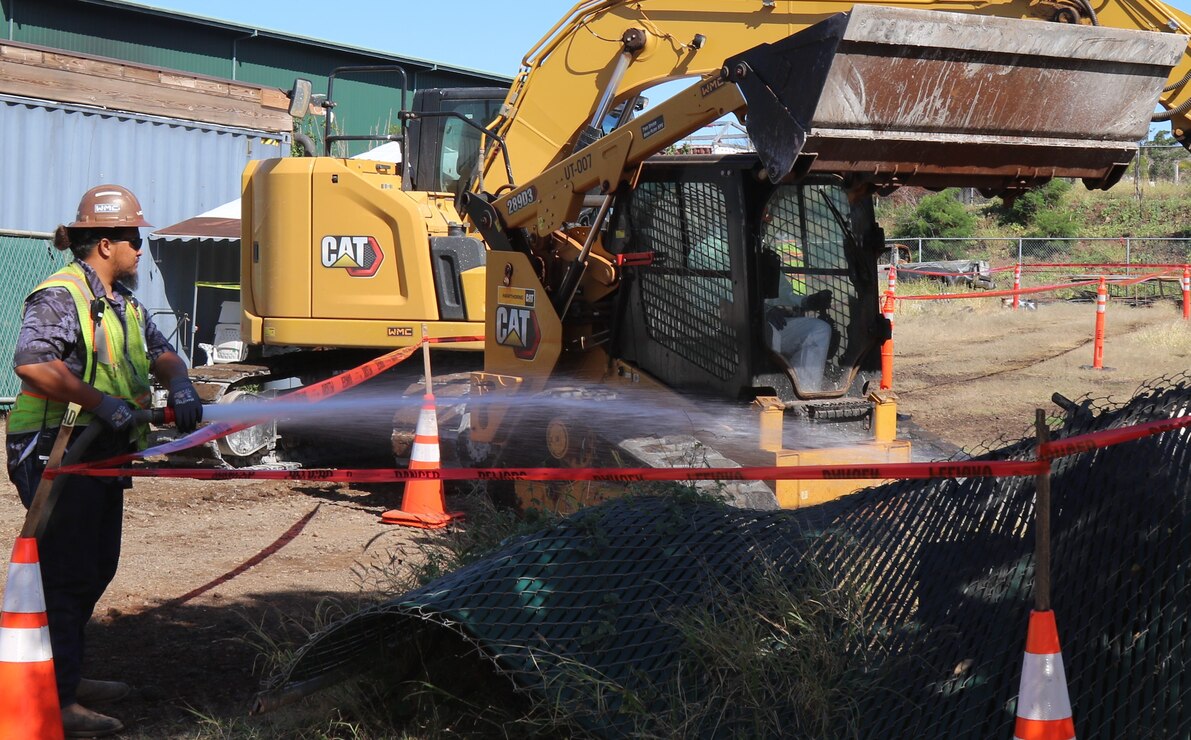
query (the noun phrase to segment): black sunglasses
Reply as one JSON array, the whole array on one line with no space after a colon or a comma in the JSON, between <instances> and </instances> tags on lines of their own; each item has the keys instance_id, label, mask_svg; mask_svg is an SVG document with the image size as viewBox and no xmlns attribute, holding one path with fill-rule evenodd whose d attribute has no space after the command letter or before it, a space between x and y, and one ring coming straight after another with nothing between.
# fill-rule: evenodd
<instances>
[{"instance_id":1,"label":"black sunglasses","mask_svg":"<svg viewBox=\"0 0 1191 740\"><path fill-rule=\"evenodd\" d=\"M109 240L113 242L127 242L133 249L137 251L141 250L143 242L143 239L139 235L132 238L114 238Z\"/></svg>"}]
</instances>

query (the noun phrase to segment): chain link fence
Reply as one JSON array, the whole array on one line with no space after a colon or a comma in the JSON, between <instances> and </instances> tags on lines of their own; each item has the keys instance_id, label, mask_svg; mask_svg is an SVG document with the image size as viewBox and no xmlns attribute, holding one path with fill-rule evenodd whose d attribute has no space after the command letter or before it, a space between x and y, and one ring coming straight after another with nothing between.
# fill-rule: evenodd
<instances>
[{"instance_id":1,"label":"chain link fence","mask_svg":"<svg viewBox=\"0 0 1191 740\"><path fill-rule=\"evenodd\" d=\"M900 261L905 261L907 249L911 262L964 259L987 261L994 274L996 289L1013 288L1013 266L1022 265L1022 287L1032 287L1095 279L1102 274L1136 277L1166 271L1164 275L1138 285L1110 287L1112 295L1137 299L1181 298L1181 266L1191 263L1191 238L1120 237L1116 238L1027 238L990 237L986 238L907 238L887 240L891 261L902 246ZM1121 265L1109 270L1080 269L1081 265ZM1152 267L1148 265L1175 265L1171 268Z\"/></svg>"},{"instance_id":2,"label":"chain link fence","mask_svg":"<svg viewBox=\"0 0 1191 740\"><path fill-rule=\"evenodd\" d=\"M20 388L20 382L13 371L11 363L21 324L25 296L43 279L69 261L70 254L53 249L50 233L0 230L0 252L6 256L6 268L0 280L0 369L0 410L8 410Z\"/></svg>"}]
</instances>

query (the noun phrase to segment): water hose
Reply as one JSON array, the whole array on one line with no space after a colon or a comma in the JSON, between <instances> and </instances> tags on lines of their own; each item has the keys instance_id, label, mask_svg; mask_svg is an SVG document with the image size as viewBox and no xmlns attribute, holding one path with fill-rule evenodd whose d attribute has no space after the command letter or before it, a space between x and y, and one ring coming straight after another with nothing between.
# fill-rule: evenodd
<instances>
[{"instance_id":1,"label":"water hose","mask_svg":"<svg viewBox=\"0 0 1191 740\"><path fill-rule=\"evenodd\" d=\"M26 516L20 536L39 538L43 534L57 499L70 475L64 475L46 478L44 472ZM53 453L47 468L73 465L77 463L99 434L108 429L102 422L96 421L85 427L76 441L62 454L60 464L55 462ZM174 423L173 408L136 409L132 412L134 423L140 424L149 423L161 425ZM59 433L64 435L68 438L73 426L64 424Z\"/></svg>"}]
</instances>

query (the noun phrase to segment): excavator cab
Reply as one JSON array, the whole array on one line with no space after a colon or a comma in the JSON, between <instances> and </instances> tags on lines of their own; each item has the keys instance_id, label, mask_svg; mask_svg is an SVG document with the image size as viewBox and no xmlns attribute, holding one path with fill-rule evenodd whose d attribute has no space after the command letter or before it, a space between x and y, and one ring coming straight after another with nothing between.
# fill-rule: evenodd
<instances>
[{"instance_id":1,"label":"excavator cab","mask_svg":"<svg viewBox=\"0 0 1191 740\"><path fill-rule=\"evenodd\" d=\"M654 158L644 166L638 183L612 222L625 235L614 243L625 253L650 255L625 269L613 354L672 387L681 387L734 401L773 396L813 417L818 409L853 404L859 414L872 407L863 400L864 385L879 369L879 347L890 331L877 306L876 261L884 239L874 219L871 196L850 201L841 177L813 175L773 185L766 180L755 154L717 156L674 156ZM797 348L781 348L776 325L803 318L822 346L813 367L790 361ZM773 316L783 301L800 305L797 318Z\"/></svg>"},{"instance_id":2,"label":"excavator cab","mask_svg":"<svg viewBox=\"0 0 1191 740\"><path fill-rule=\"evenodd\" d=\"M408 122L406 131L407 157L403 187L407 190L458 193L467 188L479 158L482 135L480 128L496 118L509 90L499 87L478 87L474 88L435 88L416 91L412 111L418 115Z\"/></svg>"}]
</instances>

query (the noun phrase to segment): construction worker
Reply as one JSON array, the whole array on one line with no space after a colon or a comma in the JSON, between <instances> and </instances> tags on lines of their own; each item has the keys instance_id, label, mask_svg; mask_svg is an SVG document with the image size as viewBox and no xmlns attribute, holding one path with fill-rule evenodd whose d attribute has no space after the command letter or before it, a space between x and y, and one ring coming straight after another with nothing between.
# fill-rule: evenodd
<instances>
[{"instance_id":1,"label":"construction worker","mask_svg":"<svg viewBox=\"0 0 1191 740\"><path fill-rule=\"evenodd\" d=\"M74 223L56 228L52 244L59 250L71 250L74 261L45 280L27 297L13 365L23 385L7 421L6 448L9 474L25 506L30 507L68 402L81 406L77 425L104 424L107 430L83 455L82 460L97 460L130 452L145 444L147 427L134 421L132 409L148 407L151 400L150 371L168 391L179 431L192 431L202 419L202 405L187 376L187 367L133 295L142 245L139 228L148 226L136 197L124 187L102 184L83 195ZM67 737L100 737L123 730L121 721L88 708L122 699L131 690L124 682L81 679L85 628L99 599L116 572L121 540L123 493L132 479L71 476L63 487L38 546L63 725Z\"/></svg>"},{"instance_id":2,"label":"construction worker","mask_svg":"<svg viewBox=\"0 0 1191 740\"><path fill-rule=\"evenodd\" d=\"M830 305L831 293L825 290L810 295L800 294L787 278L781 277L777 298L766 300L765 317L769 327L769 347L781 355L794 372L799 390L806 392L818 392L822 390L826 362L832 336L831 324L813 314L825 312Z\"/></svg>"}]
</instances>

